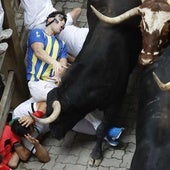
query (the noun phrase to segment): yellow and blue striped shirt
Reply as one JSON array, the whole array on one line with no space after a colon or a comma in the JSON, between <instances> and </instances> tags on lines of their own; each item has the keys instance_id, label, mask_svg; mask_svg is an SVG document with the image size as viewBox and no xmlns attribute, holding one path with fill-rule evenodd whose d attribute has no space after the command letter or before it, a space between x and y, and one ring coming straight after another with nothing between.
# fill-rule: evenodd
<instances>
[{"instance_id":1,"label":"yellow and blue striped shirt","mask_svg":"<svg viewBox=\"0 0 170 170\"><path fill-rule=\"evenodd\" d=\"M52 73L53 71L52 66L37 58L32 48L31 49L31 44L35 43L36 42L40 42L44 44L44 49L49 55L50 56L55 59L58 60L62 58L66 58L67 56L67 48L65 43L57 37L53 36L55 35L50 36L46 34L43 30L39 29L34 29L29 33L28 42L27 61L27 80L35 81L42 80L48 80L53 76Z\"/></svg>"}]
</instances>

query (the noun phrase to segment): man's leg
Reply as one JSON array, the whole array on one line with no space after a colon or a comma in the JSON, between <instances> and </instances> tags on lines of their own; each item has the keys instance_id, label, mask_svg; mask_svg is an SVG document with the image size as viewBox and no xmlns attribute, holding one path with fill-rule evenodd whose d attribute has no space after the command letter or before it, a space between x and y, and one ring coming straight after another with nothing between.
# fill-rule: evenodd
<instances>
[{"instance_id":1,"label":"man's leg","mask_svg":"<svg viewBox=\"0 0 170 170\"><path fill-rule=\"evenodd\" d=\"M80 120L73 128L72 130L76 131L77 132L83 133L85 134L94 135L96 134L96 130L99 125L101 122L101 120L93 116L92 113L90 113L86 115L84 119Z\"/></svg>"},{"instance_id":2,"label":"man's leg","mask_svg":"<svg viewBox=\"0 0 170 170\"><path fill-rule=\"evenodd\" d=\"M31 95L36 102L42 101L46 101L47 99L47 95L49 91L58 86L53 82L50 82L42 80L38 80L40 81L29 81L28 84L29 90Z\"/></svg>"}]
</instances>

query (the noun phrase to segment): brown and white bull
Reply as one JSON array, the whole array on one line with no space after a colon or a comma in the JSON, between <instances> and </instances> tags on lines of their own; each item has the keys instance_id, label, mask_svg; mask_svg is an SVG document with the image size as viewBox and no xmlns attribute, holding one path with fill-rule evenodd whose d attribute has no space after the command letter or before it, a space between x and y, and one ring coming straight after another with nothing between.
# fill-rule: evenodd
<instances>
[{"instance_id":1,"label":"brown and white bull","mask_svg":"<svg viewBox=\"0 0 170 170\"><path fill-rule=\"evenodd\" d=\"M95 14L103 21L112 24L117 24L122 22L133 16L138 15L140 15L142 19L141 22L140 27L142 34L143 39L142 41L142 45L143 47L139 56L139 63L143 65L145 65L153 63L153 61L159 57L161 48L167 41L168 36L170 29L170 0L145 0L141 5L130 10L116 17L108 17L102 14L98 11L92 6L91 6Z\"/></svg>"}]
</instances>

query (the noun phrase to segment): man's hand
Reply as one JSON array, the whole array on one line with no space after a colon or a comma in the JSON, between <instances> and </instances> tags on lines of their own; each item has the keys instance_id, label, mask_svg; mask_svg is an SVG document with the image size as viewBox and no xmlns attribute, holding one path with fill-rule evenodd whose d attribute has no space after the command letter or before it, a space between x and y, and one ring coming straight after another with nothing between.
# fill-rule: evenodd
<instances>
[{"instance_id":1,"label":"man's hand","mask_svg":"<svg viewBox=\"0 0 170 170\"><path fill-rule=\"evenodd\" d=\"M22 117L18 119L20 120L18 120L21 125L27 127L34 123L34 121L32 117L30 116L22 116Z\"/></svg>"},{"instance_id":2,"label":"man's hand","mask_svg":"<svg viewBox=\"0 0 170 170\"><path fill-rule=\"evenodd\" d=\"M29 142L35 146L40 144L39 141L40 140L38 140L30 135L31 134L26 134L28 135L24 135L24 136Z\"/></svg>"},{"instance_id":3,"label":"man's hand","mask_svg":"<svg viewBox=\"0 0 170 170\"><path fill-rule=\"evenodd\" d=\"M57 65L53 64L53 77L50 78L55 81L58 86L61 82L61 79L63 75L68 67L66 66L62 63L56 61L57 63Z\"/></svg>"},{"instance_id":4,"label":"man's hand","mask_svg":"<svg viewBox=\"0 0 170 170\"><path fill-rule=\"evenodd\" d=\"M62 64L61 66L60 62L57 61L52 64L53 68L53 77L51 78L55 77L54 78L58 76L58 74L59 76L62 71Z\"/></svg>"},{"instance_id":5,"label":"man's hand","mask_svg":"<svg viewBox=\"0 0 170 170\"><path fill-rule=\"evenodd\" d=\"M46 147L44 147L38 142L40 141L36 139L29 134L28 134L26 135L25 136L25 137L30 143L34 145L35 149L34 147L35 151L35 153L34 153L36 157L37 157L39 161L44 162L44 163L49 161L50 159L48 151L44 148Z\"/></svg>"}]
</instances>

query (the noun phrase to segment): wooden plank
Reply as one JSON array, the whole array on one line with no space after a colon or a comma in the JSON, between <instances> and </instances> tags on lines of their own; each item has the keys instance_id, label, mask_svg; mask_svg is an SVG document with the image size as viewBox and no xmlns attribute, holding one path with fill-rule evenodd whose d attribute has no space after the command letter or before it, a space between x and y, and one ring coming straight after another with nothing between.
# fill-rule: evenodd
<instances>
[{"instance_id":1,"label":"wooden plank","mask_svg":"<svg viewBox=\"0 0 170 170\"><path fill-rule=\"evenodd\" d=\"M4 54L0 54L0 70L1 70L4 60L4 59L6 52L2 53Z\"/></svg>"},{"instance_id":2,"label":"wooden plank","mask_svg":"<svg viewBox=\"0 0 170 170\"><path fill-rule=\"evenodd\" d=\"M20 2L20 0L14 0L15 6L17 8L19 8Z\"/></svg>"},{"instance_id":3,"label":"wooden plank","mask_svg":"<svg viewBox=\"0 0 170 170\"><path fill-rule=\"evenodd\" d=\"M11 38L7 40L9 46L7 52L4 62L3 66L3 71L4 75L7 75L9 70L14 70L15 74L16 81L16 85L13 99L12 106L14 108L19 104L29 98L29 93L27 85L26 76L26 71L24 61L25 55L24 55L22 50L21 49L20 42L17 31L15 23L14 12L12 8L11 7L10 0L1 0L4 10L5 15L4 24L4 28L11 28L13 31L12 37Z\"/></svg>"},{"instance_id":4,"label":"wooden plank","mask_svg":"<svg viewBox=\"0 0 170 170\"><path fill-rule=\"evenodd\" d=\"M6 85L1 99L0 104L0 136L1 136L3 128L5 124L7 117L10 107L12 98L12 96L14 89L14 84L15 86L14 79L14 71L10 71L8 75Z\"/></svg>"}]
</instances>

